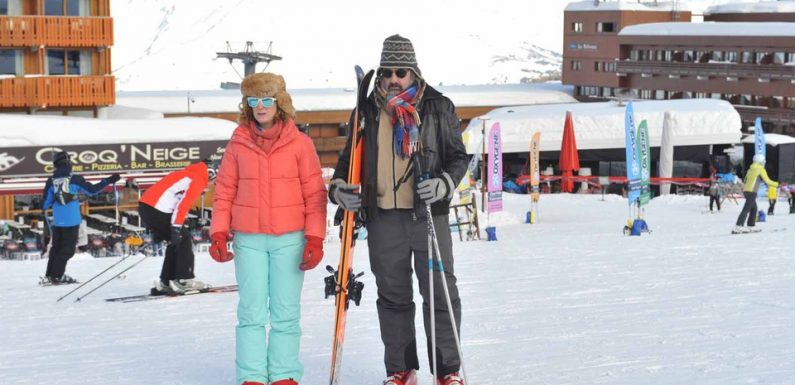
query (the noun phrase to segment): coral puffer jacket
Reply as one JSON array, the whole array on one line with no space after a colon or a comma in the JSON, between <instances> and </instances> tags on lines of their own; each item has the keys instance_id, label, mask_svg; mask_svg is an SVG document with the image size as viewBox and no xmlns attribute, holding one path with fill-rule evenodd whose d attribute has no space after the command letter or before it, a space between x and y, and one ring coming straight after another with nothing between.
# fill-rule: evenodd
<instances>
[{"instance_id":1,"label":"coral puffer jacket","mask_svg":"<svg viewBox=\"0 0 795 385\"><path fill-rule=\"evenodd\" d=\"M314 146L310 138L298 130L293 121L289 120L285 124L279 137L267 153L257 145L246 125L242 124L235 130L226 148L216 182L211 229L211 234L226 233L230 231L276 235L303 230L308 235L324 238L326 231L326 189L321 172L320 162Z\"/></svg>"}]
</instances>

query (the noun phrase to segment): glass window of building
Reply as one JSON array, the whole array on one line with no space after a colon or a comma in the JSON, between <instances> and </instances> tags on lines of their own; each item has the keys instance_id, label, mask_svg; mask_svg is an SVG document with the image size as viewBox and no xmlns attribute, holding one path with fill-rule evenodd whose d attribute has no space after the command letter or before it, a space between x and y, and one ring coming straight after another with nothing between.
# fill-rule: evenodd
<instances>
[{"instance_id":1,"label":"glass window of building","mask_svg":"<svg viewBox=\"0 0 795 385\"><path fill-rule=\"evenodd\" d=\"M0 0L0 15L4 15L13 16L22 15L22 0Z\"/></svg>"},{"instance_id":2,"label":"glass window of building","mask_svg":"<svg viewBox=\"0 0 795 385\"><path fill-rule=\"evenodd\" d=\"M793 109L795 109L795 97L787 97L786 100L786 108Z\"/></svg>"},{"instance_id":3,"label":"glass window of building","mask_svg":"<svg viewBox=\"0 0 795 385\"><path fill-rule=\"evenodd\" d=\"M614 96L613 93L613 89L610 87L603 87L602 90L602 96L606 97L610 97Z\"/></svg>"},{"instance_id":4,"label":"glass window of building","mask_svg":"<svg viewBox=\"0 0 795 385\"><path fill-rule=\"evenodd\" d=\"M595 62L594 63L594 71L597 72L602 72L602 62L597 61Z\"/></svg>"},{"instance_id":5,"label":"glass window of building","mask_svg":"<svg viewBox=\"0 0 795 385\"><path fill-rule=\"evenodd\" d=\"M664 61L669 62L671 62L673 57L673 52L670 50L665 50L664 53Z\"/></svg>"},{"instance_id":6,"label":"glass window of building","mask_svg":"<svg viewBox=\"0 0 795 385\"><path fill-rule=\"evenodd\" d=\"M723 96L719 93L711 93L711 98L714 99L721 99L722 97Z\"/></svg>"},{"instance_id":7,"label":"glass window of building","mask_svg":"<svg viewBox=\"0 0 795 385\"><path fill-rule=\"evenodd\" d=\"M0 75L22 75L23 73L22 53L21 50L11 49L0 49Z\"/></svg>"},{"instance_id":8,"label":"glass window of building","mask_svg":"<svg viewBox=\"0 0 795 385\"><path fill-rule=\"evenodd\" d=\"M742 54L741 63L746 64L754 63L754 54L753 52L744 51Z\"/></svg>"},{"instance_id":9,"label":"glass window of building","mask_svg":"<svg viewBox=\"0 0 795 385\"><path fill-rule=\"evenodd\" d=\"M597 32L602 33L610 33L615 32L615 23L611 22L599 22L596 24L596 28Z\"/></svg>"},{"instance_id":10,"label":"glass window of building","mask_svg":"<svg viewBox=\"0 0 795 385\"><path fill-rule=\"evenodd\" d=\"M666 91L664 90L655 90L655 96L654 98L658 100L663 100L667 98Z\"/></svg>"},{"instance_id":11,"label":"glass window of building","mask_svg":"<svg viewBox=\"0 0 795 385\"><path fill-rule=\"evenodd\" d=\"M87 75L91 73L90 56L90 52L86 51L57 49L47 49L46 59L47 75Z\"/></svg>"},{"instance_id":12,"label":"glass window of building","mask_svg":"<svg viewBox=\"0 0 795 385\"><path fill-rule=\"evenodd\" d=\"M574 71L579 71L581 68L581 62L579 61L573 60L571 63L571 70Z\"/></svg>"},{"instance_id":13,"label":"glass window of building","mask_svg":"<svg viewBox=\"0 0 795 385\"><path fill-rule=\"evenodd\" d=\"M773 55L773 63L776 64L784 64L786 61L786 56L784 52L774 52Z\"/></svg>"},{"instance_id":14,"label":"glass window of building","mask_svg":"<svg viewBox=\"0 0 795 385\"><path fill-rule=\"evenodd\" d=\"M724 52L722 51L712 51L712 56L711 60L720 62L724 61Z\"/></svg>"},{"instance_id":15,"label":"glass window of building","mask_svg":"<svg viewBox=\"0 0 795 385\"><path fill-rule=\"evenodd\" d=\"M656 52L655 50L655 60L658 61L663 61L664 57L665 51L661 50L657 50Z\"/></svg>"},{"instance_id":16,"label":"glass window of building","mask_svg":"<svg viewBox=\"0 0 795 385\"><path fill-rule=\"evenodd\" d=\"M694 59L694 52L691 50L685 50L683 53L683 62L692 62Z\"/></svg>"},{"instance_id":17,"label":"glass window of building","mask_svg":"<svg viewBox=\"0 0 795 385\"><path fill-rule=\"evenodd\" d=\"M776 108L782 108L784 105L784 97L780 96L775 96L771 98L770 103L767 107Z\"/></svg>"},{"instance_id":18,"label":"glass window of building","mask_svg":"<svg viewBox=\"0 0 795 385\"><path fill-rule=\"evenodd\" d=\"M795 52L787 52L786 55L786 62L795 64Z\"/></svg>"},{"instance_id":19,"label":"glass window of building","mask_svg":"<svg viewBox=\"0 0 795 385\"><path fill-rule=\"evenodd\" d=\"M51 16L89 16L89 0L44 0L44 14Z\"/></svg>"},{"instance_id":20,"label":"glass window of building","mask_svg":"<svg viewBox=\"0 0 795 385\"><path fill-rule=\"evenodd\" d=\"M737 52L735 51L728 51L726 52L725 53L725 61L732 63L737 63Z\"/></svg>"},{"instance_id":21,"label":"glass window of building","mask_svg":"<svg viewBox=\"0 0 795 385\"><path fill-rule=\"evenodd\" d=\"M634 61L640 60L639 59L640 55L638 50L636 49L632 49L630 52L630 59Z\"/></svg>"},{"instance_id":22,"label":"glass window of building","mask_svg":"<svg viewBox=\"0 0 795 385\"><path fill-rule=\"evenodd\" d=\"M759 64L769 64L768 61L767 63L768 59L767 57L769 53L767 52L756 52L755 54L755 58L754 63Z\"/></svg>"},{"instance_id":23,"label":"glass window of building","mask_svg":"<svg viewBox=\"0 0 795 385\"><path fill-rule=\"evenodd\" d=\"M583 32L583 23L581 22L572 22L571 27L572 32L579 33Z\"/></svg>"}]
</instances>

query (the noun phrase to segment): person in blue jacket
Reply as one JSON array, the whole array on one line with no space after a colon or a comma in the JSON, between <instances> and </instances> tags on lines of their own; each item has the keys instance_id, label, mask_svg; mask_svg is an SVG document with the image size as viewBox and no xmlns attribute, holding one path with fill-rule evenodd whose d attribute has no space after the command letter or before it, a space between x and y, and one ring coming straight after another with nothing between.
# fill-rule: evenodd
<instances>
[{"instance_id":1,"label":"person in blue jacket","mask_svg":"<svg viewBox=\"0 0 795 385\"><path fill-rule=\"evenodd\" d=\"M53 210L53 219L50 227L52 243L50 248L45 279L53 284L75 283L75 279L65 274L67 262L75 253L80 225L82 218L80 211L80 202L77 198L77 194L81 193L85 195L97 195L107 186L116 182L120 179L120 175L115 173L96 184L89 183L81 176L72 174L72 163L68 153L63 151L55 154L53 160L54 170L52 176L47 179L43 192L43 213L52 206Z\"/></svg>"}]
</instances>

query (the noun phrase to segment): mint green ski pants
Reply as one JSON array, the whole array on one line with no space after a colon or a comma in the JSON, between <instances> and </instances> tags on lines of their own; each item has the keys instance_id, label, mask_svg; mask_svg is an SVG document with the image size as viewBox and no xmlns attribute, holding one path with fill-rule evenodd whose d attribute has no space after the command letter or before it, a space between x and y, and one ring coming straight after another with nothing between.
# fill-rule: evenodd
<instances>
[{"instance_id":1,"label":"mint green ski pants","mask_svg":"<svg viewBox=\"0 0 795 385\"><path fill-rule=\"evenodd\" d=\"M233 244L236 280L239 286L239 301L237 311L238 324L236 328L236 369L237 385L246 381L257 381L264 384L290 378L299 382L303 374L303 367L299 360L301 330L300 325L300 300L304 274L299 268L305 243L303 230L277 236L264 234L235 233Z\"/></svg>"}]
</instances>

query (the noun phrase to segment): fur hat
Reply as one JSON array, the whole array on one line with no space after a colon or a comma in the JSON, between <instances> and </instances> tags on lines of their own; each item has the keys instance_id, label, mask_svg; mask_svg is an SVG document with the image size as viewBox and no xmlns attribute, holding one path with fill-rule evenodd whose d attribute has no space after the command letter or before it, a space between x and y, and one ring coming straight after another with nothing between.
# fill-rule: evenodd
<instances>
[{"instance_id":1,"label":"fur hat","mask_svg":"<svg viewBox=\"0 0 795 385\"><path fill-rule=\"evenodd\" d=\"M71 165L71 161L70 157L68 153L64 151L59 151L61 152L56 153L53 158L53 164L56 168L63 167L67 165Z\"/></svg>"},{"instance_id":2,"label":"fur hat","mask_svg":"<svg viewBox=\"0 0 795 385\"><path fill-rule=\"evenodd\" d=\"M421 72L418 66L413 45L410 40L396 34L388 37L384 40L380 63L380 67L390 67L394 68L398 67L411 68L416 75L421 77Z\"/></svg>"},{"instance_id":3,"label":"fur hat","mask_svg":"<svg viewBox=\"0 0 795 385\"><path fill-rule=\"evenodd\" d=\"M292 104L292 99L286 89L286 84L283 77L279 75L271 73L257 73L246 76L243 80L241 84L242 103L240 121L243 122L253 121L253 115L252 108L248 106L246 98L250 96L257 97L275 97L278 110L277 116L280 120L285 121L289 118L295 120L295 110Z\"/></svg>"}]
</instances>

